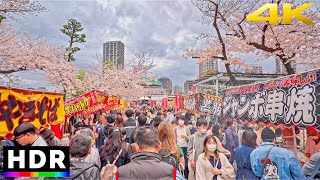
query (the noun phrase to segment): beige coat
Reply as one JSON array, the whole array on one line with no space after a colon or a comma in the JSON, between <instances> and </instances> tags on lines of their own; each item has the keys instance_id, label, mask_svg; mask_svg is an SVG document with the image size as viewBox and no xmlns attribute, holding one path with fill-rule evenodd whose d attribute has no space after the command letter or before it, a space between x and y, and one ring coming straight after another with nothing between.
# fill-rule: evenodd
<instances>
[{"instance_id":1,"label":"beige coat","mask_svg":"<svg viewBox=\"0 0 320 180\"><path fill-rule=\"evenodd\" d=\"M200 154L196 163L196 179L199 180L212 180L214 175L213 175L212 171L213 167L209 160L208 159L204 159L205 154L203 153L201 154ZM220 169L222 173L222 174L217 177L218 180L228 180L233 179L234 173L234 169L230 163L227 158L223 153L219 153L219 157L221 164L222 168Z\"/></svg>"}]
</instances>

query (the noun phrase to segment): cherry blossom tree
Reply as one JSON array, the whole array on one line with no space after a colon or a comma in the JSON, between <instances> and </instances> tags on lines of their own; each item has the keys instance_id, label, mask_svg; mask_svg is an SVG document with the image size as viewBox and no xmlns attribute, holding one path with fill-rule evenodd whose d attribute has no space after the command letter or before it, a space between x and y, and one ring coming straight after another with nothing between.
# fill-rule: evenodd
<instances>
[{"instance_id":1,"label":"cherry blossom tree","mask_svg":"<svg viewBox=\"0 0 320 180\"><path fill-rule=\"evenodd\" d=\"M153 61L150 53L143 53L145 54L134 58L130 59L129 63L122 69L119 69L109 61L103 61L103 57L99 54L94 55L93 58L97 62L92 64L85 69L81 70L82 74L82 89L91 90L98 90L104 92L109 95L118 96L123 99L128 100L135 100L141 98L144 94L144 89L143 85L144 83L141 79L146 76L148 72L153 66ZM138 57L142 57L141 59ZM80 73L77 74L80 75Z\"/></svg>"},{"instance_id":2,"label":"cherry blossom tree","mask_svg":"<svg viewBox=\"0 0 320 180\"><path fill-rule=\"evenodd\" d=\"M9 14L26 15L24 14L36 13L41 12L45 10L45 7L44 7L36 1L28 0L1 0L0 3L0 25L2 21L2 20L6 18L6 16L13 17Z\"/></svg>"},{"instance_id":3,"label":"cherry blossom tree","mask_svg":"<svg viewBox=\"0 0 320 180\"><path fill-rule=\"evenodd\" d=\"M134 53L134 54L128 62L128 66L132 68L133 72L138 73L136 72L141 72L148 73L150 69L151 69L155 66L153 56L152 58L152 53L148 52L142 52L138 53Z\"/></svg>"},{"instance_id":4,"label":"cherry blossom tree","mask_svg":"<svg viewBox=\"0 0 320 180\"><path fill-rule=\"evenodd\" d=\"M293 20L291 25L285 25L280 22L276 25L273 25L268 22L248 22L246 19L248 15L266 3L278 3L279 7L279 14L283 14L281 8L283 3L290 1L276 0L249 0L251 1L235 0L226 1L218 0L192 0L193 4L203 13L203 21L214 28L214 34L210 36L210 46L204 50L193 50L186 52L190 56L195 56L203 58L217 58L223 60L231 80L234 81L234 77L230 76L230 71L228 66L235 64L250 68L250 66L243 60L238 58L239 54L254 53L263 58L267 59L271 57L276 58L281 60L289 74L295 73L293 66L301 64L309 67L319 67L320 45L320 32L319 23L313 25L309 25ZM317 8L307 10L303 14L315 22L319 22L320 16ZM294 7L301 6L301 1L290 0Z\"/></svg>"},{"instance_id":5,"label":"cherry blossom tree","mask_svg":"<svg viewBox=\"0 0 320 180\"><path fill-rule=\"evenodd\" d=\"M39 70L45 73L46 78L53 84L64 88L65 92L71 92L81 87L81 82L76 79L76 72L72 64L64 61L63 53L63 49L55 46L51 44L46 40L41 38L33 39L26 33L21 36L10 26L3 23L0 26L0 74L8 76L21 71Z\"/></svg>"}]
</instances>

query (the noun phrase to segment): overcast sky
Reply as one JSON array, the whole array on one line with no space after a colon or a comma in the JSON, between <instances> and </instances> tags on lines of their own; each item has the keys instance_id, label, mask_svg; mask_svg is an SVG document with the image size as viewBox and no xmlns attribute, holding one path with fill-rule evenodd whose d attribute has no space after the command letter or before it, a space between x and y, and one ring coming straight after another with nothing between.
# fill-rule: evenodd
<instances>
[{"instance_id":1,"label":"overcast sky","mask_svg":"<svg viewBox=\"0 0 320 180\"><path fill-rule=\"evenodd\" d=\"M201 14L197 8L188 0L54 0L48 1L40 0L39 2L46 7L47 11L36 15L29 15L25 17L20 17L18 22L12 22L18 30L29 32L32 36L45 38L59 46L67 46L68 42L67 36L61 33L60 29L70 18L74 18L80 21L84 28L84 32L87 36L87 42L83 44L77 44L82 50L75 55L76 60L75 65L79 68L84 67L88 64L95 62L93 56L98 53L102 55L102 47L104 42L112 40L121 40L125 45L125 59L130 59L135 52L152 52L156 65L152 72L155 77L167 76L172 80L174 85L178 85L183 87L183 83L187 80L192 80L196 78L198 74L198 66L193 59L186 60L183 56L185 50L203 46L205 42L195 39L202 33L206 33L211 32L211 28L201 23ZM40 74L27 72L22 74L29 86L43 86L44 81L39 82ZM263 65L265 72L274 72L274 62L266 61L258 63ZM254 56L245 55L245 59L250 63L256 64Z\"/></svg>"}]
</instances>

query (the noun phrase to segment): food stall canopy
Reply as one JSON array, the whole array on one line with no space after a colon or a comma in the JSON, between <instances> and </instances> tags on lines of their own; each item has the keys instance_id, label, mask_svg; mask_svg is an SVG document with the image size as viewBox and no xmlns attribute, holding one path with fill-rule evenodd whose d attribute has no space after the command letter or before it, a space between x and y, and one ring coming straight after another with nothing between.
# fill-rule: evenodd
<instances>
[{"instance_id":1,"label":"food stall canopy","mask_svg":"<svg viewBox=\"0 0 320 180\"><path fill-rule=\"evenodd\" d=\"M93 90L73 99L70 100L65 103L65 116L68 118L75 115L79 114L86 115L94 113L98 111L99 110L106 108L108 104L108 95L100 91L94 90Z\"/></svg>"}]
</instances>

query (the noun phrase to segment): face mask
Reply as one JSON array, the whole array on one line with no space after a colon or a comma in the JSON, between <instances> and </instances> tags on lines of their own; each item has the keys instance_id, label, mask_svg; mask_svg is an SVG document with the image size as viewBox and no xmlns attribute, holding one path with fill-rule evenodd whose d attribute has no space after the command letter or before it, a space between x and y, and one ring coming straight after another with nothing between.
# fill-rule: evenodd
<instances>
[{"instance_id":1,"label":"face mask","mask_svg":"<svg viewBox=\"0 0 320 180\"><path fill-rule=\"evenodd\" d=\"M178 121L179 125L184 125L184 121L182 120L180 120Z\"/></svg>"},{"instance_id":2,"label":"face mask","mask_svg":"<svg viewBox=\"0 0 320 180\"><path fill-rule=\"evenodd\" d=\"M214 152L216 149L216 144L209 144L208 146L207 144L207 148L210 152Z\"/></svg>"}]
</instances>

